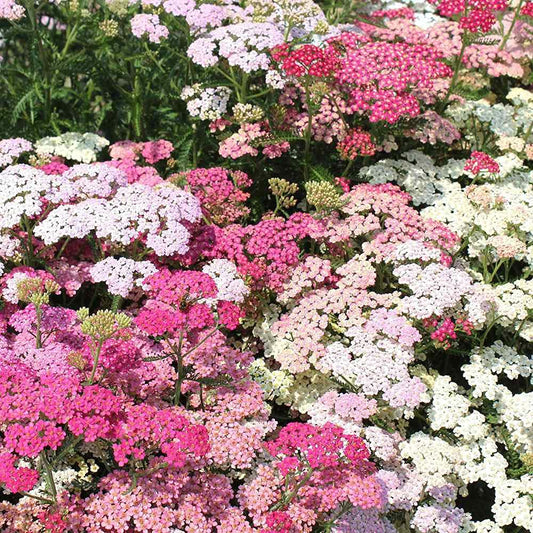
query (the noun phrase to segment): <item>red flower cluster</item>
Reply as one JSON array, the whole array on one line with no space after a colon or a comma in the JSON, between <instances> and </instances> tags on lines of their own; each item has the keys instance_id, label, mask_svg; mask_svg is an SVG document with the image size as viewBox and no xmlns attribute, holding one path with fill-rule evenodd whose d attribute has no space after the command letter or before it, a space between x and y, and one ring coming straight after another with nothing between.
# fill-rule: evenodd
<instances>
[{"instance_id":1,"label":"red flower cluster","mask_svg":"<svg viewBox=\"0 0 533 533\"><path fill-rule=\"evenodd\" d=\"M348 132L346 136L338 143L337 148L343 159L347 159L352 160L359 156L370 156L375 154L376 148L375 144L372 141L371 135L360 128L354 128Z\"/></svg>"},{"instance_id":2,"label":"red flower cluster","mask_svg":"<svg viewBox=\"0 0 533 533\"><path fill-rule=\"evenodd\" d=\"M529 1L524 4L520 11L521 15L526 16L533 17L533 2Z\"/></svg>"},{"instance_id":3,"label":"red flower cluster","mask_svg":"<svg viewBox=\"0 0 533 533\"><path fill-rule=\"evenodd\" d=\"M483 152L478 151L474 151L469 159L465 162L464 170L469 171L476 175L484 171L495 174L499 173L500 169L498 163L491 157L487 154Z\"/></svg>"},{"instance_id":4,"label":"red flower cluster","mask_svg":"<svg viewBox=\"0 0 533 533\"><path fill-rule=\"evenodd\" d=\"M438 10L440 14L446 17L452 17L456 15L461 15L459 22L460 27L472 32L476 33L480 31L485 33L489 31L496 21L495 11L502 11L506 9L508 5L507 0L441 0L440 2L436 0L431 3L438 4Z\"/></svg>"},{"instance_id":5,"label":"red flower cluster","mask_svg":"<svg viewBox=\"0 0 533 533\"><path fill-rule=\"evenodd\" d=\"M287 44L275 48L271 54L283 72L297 78L297 86L309 88L310 81L307 76L318 78L327 85L327 89L322 89L325 101L338 100L333 108L348 115L366 115L371 123L383 121L393 125L403 118L413 118L420 114L421 101L431 101L438 90L437 80L451 76L452 70L440 61L442 54L429 44L423 44L400 41L377 40L369 35L350 32L329 39L325 46L306 45L293 49Z\"/></svg>"},{"instance_id":6,"label":"red flower cluster","mask_svg":"<svg viewBox=\"0 0 533 533\"><path fill-rule=\"evenodd\" d=\"M340 57L329 49L322 49L314 45L306 44L291 50L288 44L285 43L273 49L272 54L273 59L280 64L282 69L287 75L296 77L309 76L324 78L332 75L338 67Z\"/></svg>"}]
</instances>

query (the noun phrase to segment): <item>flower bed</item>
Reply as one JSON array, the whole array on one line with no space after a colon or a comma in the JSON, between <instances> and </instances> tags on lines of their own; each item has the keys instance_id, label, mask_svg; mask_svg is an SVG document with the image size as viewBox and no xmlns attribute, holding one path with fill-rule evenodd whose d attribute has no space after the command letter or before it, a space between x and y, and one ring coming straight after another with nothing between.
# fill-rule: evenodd
<instances>
[{"instance_id":1,"label":"flower bed","mask_svg":"<svg viewBox=\"0 0 533 533\"><path fill-rule=\"evenodd\" d=\"M314 533L520 533L533 531L533 360L533 98L531 76L533 21L530 2L481 1L361 5L353 3L272 0L197 2L193 0L27 3L0 0L0 84L4 89L0 151L0 530L5 532Z\"/></svg>"}]
</instances>

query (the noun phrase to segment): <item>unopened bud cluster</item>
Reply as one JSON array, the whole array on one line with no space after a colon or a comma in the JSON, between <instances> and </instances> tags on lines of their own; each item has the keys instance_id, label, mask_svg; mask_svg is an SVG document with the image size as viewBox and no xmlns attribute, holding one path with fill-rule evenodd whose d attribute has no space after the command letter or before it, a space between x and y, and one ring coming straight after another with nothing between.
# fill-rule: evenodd
<instances>
[{"instance_id":1,"label":"unopened bud cluster","mask_svg":"<svg viewBox=\"0 0 533 533\"><path fill-rule=\"evenodd\" d=\"M268 180L270 191L277 198L279 207L284 208L289 208L294 206L297 202L293 195L298 191L298 185L290 182L282 178L272 178Z\"/></svg>"},{"instance_id":2,"label":"unopened bud cluster","mask_svg":"<svg viewBox=\"0 0 533 533\"><path fill-rule=\"evenodd\" d=\"M256 122L262 119L264 115L263 111L260 107L250 104L246 104L238 103L232 108L233 114L233 118L236 122L240 124L245 123Z\"/></svg>"},{"instance_id":3,"label":"unopened bud cluster","mask_svg":"<svg viewBox=\"0 0 533 533\"><path fill-rule=\"evenodd\" d=\"M117 21L112 19L108 19L101 22L99 26L100 30L108 37L116 37L119 32L119 25Z\"/></svg>"},{"instance_id":4,"label":"unopened bud cluster","mask_svg":"<svg viewBox=\"0 0 533 533\"><path fill-rule=\"evenodd\" d=\"M110 310L100 310L90 316L88 308L81 308L77 313L78 318L81 322L81 332L97 340L102 341L111 338L120 330L129 327L131 323L131 318L123 313L116 313Z\"/></svg>"},{"instance_id":5,"label":"unopened bud cluster","mask_svg":"<svg viewBox=\"0 0 533 533\"><path fill-rule=\"evenodd\" d=\"M308 203L316 208L317 211L327 211L340 208L344 203L342 196L335 185L326 181L311 181L306 184L306 198Z\"/></svg>"},{"instance_id":6,"label":"unopened bud cluster","mask_svg":"<svg viewBox=\"0 0 533 533\"><path fill-rule=\"evenodd\" d=\"M50 294L59 292L60 288L59 284L52 280L44 280L38 277L33 278L27 277L17 284L17 295L19 300L26 303L32 303L37 307L44 305L49 303Z\"/></svg>"}]
</instances>

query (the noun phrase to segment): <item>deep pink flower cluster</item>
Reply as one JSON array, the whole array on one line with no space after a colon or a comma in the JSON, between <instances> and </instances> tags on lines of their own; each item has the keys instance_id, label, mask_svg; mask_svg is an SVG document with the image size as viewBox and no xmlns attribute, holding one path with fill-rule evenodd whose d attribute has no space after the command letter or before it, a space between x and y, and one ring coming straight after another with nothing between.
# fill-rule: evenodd
<instances>
[{"instance_id":1,"label":"deep pink flower cluster","mask_svg":"<svg viewBox=\"0 0 533 533\"><path fill-rule=\"evenodd\" d=\"M213 279L208 275L202 272L194 271L170 271L167 267L159 271L146 279L144 283L147 287L147 292L149 296L167 304L176 306L178 308L203 298L214 298L217 294L217 286Z\"/></svg>"},{"instance_id":2,"label":"deep pink flower cluster","mask_svg":"<svg viewBox=\"0 0 533 533\"><path fill-rule=\"evenodd\" d=\"M361 465L369 458L370 454L362 439L353 435L345 435L342 429L330 424L320 427L299 423L291 423L282 429L275 440L268 442L265 446L271 455L280 458L276 464L281 473L285 476L291 471L309 467L313 469L319 469L335 467L344 462L343 456L347 462L356 465Z\"/></svg>"},{"instance_id":3,"label":"deep pink flower cluster","mask_svg":"<svg viewBox=\"0 0 533 533\"><path fill-rule=\"evenodd\" d=\"M115 459L121 467L132 461L147 460L150 454L161 451L161 461L174 468L183 468L187 461L195 457L199 458L206 455L209 450L208 433L205 427L200 425L192 425L179 408L158 409L152 406L144 404L130 407L127 410L126 419L122 425L118 441L112 446Z\"/></svg>"},{"instance_id":4,"label":"deep pink flower cluster","mask_svg":"<svg viewBox=\"0 0 533 533\"><path fill-rule=\"evenodd\" d=\"M35 458L43 449L48 448L55 450L61 445L66 435L64 431L53 422L41 420L23 425L16 423L7 427L4 433L5 440L4 444L7 449L21 456Z\"/></svg>"},{"instance_id":5,"label":"deep pink flower cluster","mask_svg":"<svg viewBox=\"0 0 533 533\"><path fill-rule=\"evenodd\" d=\"M414 20L415 12L410 8L406 7L402 7L402 8L382 10L377 10L372 12L372 17L392 19L396 18L400 18L405 19Z\"/></svg>"},{"instance_id":6,"label":"deep pink flower cluster","mask_svg":"<svg viewBox=\"0 0 533 533\"><path fill-rule=\"evenodd\" d=\"M251 179L242 171L229 171L220 167L207 169L195 169L181 175L174 175L173 181L177 182L183 178L189 186L194 195L200 200L205 215L217 225L222 226L236 222L249 214L249 208L244 204L249 197L249 193L244 190L252 184Z\"/></svg>"},{"instance_id":7,"label":"deep pink flower cluster","mask_svg":"<svg viewBox=\"0 0 533 533\"><path fill-rule=\"evenodd\" d=\"M241 275L251 279L251 283L254 288L267 287L273 289L280 288L287 277L291 267L297 266L300 250L299 244L300 240L309 235L313 228L318 228L318 222L312 217L303 213L298 213L285 220L281 218L265 219L254 225L244 226L231 225L224 228L215 228L216 242L212 250L207 252L210 256L227 258L235 262Z\"/></svg>"},{"instance_id":8,"label":"deep pink flower cluster","mask_svg":"<svg viewBox=\"0 0 533 533\"><path fill-rule=\"evenodd\" d=\"M342 35L333 40L333 44L338 43L348 46L348 50L335 76L338 82L347 87L348 100L347 104L351 112L368 112L370 122L384 121L393 124L403 117L415 117L421 112L417 95L423 95L427 100L436 88L435 84L436 80L452 75L450 68L440 61L441 55L433 46L422 44L410 44L406 42L368 42L350 49L351 39Z\"/></svg>"},{"instance_id":9,"label":"deep pink flower cluster","mask_svg":"<svg viewBox=\"0 0 533 533\"><path fill-rule=\"evenodd\" d=\"M359 437L346 434L341 428L328 423L321 427L300 423L291 423L280 431L276 439L266 444L267 450L276 457L274 465L259 466L256 475L239 490L239 502L250 512L255 524L265 526L267 532L274 531L309 533L322 514L337 508L341 503L349 503L359 509L380 508L384 505L383 491L373 474L374 468L368 460L369 452Z\"/></svg>"},{"instance_id":10,"label":"deep pink flower cluster","mask_svg":"<svg viewBox=\"0 0 533 533\"><path fill-rule=\"evenodd\" d=\"M153 336L181 334L189 333L195 335L204 329L220 325L232 330L237 328L243 315L241 308L237 304L220 298L218 286L211 276L203 272L189 270L185 271L174 271L164 268L146 279L145 284L149 298L136 317L135 322L140 329ZM216 314L208 303L216 301Z\"/></svg>"},{"instance_id":11,"label":"deep pink flower cluster","mask_svg":"<svg viewBox=\"0 0 533 533\"><path fill-rule=\"evenodd\" d=\"M433 318L423 320L424 327L431 331L430 338L440 344L445 349L451 348L451 341L457 339L457 333L461 331L468 335L472 334L472 323L467 319L463 319L459 318L455 320L450 317L446 317L443 321L433 317Z\"/></svg>"},{"instance_id":12,"label":"deep pink flower cluster","mask_svg":"<svg viewBox=\"0 0 533 533\"><path fill-rule=\"evenodd\" d=\"M41 166L39 168L49 175L58 174L62 174L70 168L61 161L56 160Z\"/></svg>"},{"instance_id":13,"label":"deep pink flower cluster","mask_svg":"<svg viewBox=\"0 0 533 533\"><path fill-rule=\"evenodd\" d=\"M0 421L5 424L16 425L12 436L13 450L24 449L26 455L34 457L46 446L58 447L65 436L65 431L59 431L59 426L65 427L75 435L83 435L86 442L92 442L99 438L112 438L117 435L117 424L122 416L122 401L108 389L95 385L83 386L79 377L62 376L49 372L37 376L21 364L1 367L0 402ZM48 422L41 428L42 421Z\"/></svg>"},{"instance_id":14,"label":"deep pink flower cluster","mask_svg":"<svg viewBox=\"0 0 533 533\"><path fill-rule=\"evenodd\" d=\"M529 1L531 2L526 2L523 6L521 10L521 14L525 16L533 17L533 2Z\"/></svg>"},{"instance_id":15,"label":"deep pink flower cluster","mask_svg":"<svg viewBox=\"0 0 533 533\"><path fill-rule=\"evenodd\" d=\"M260 533L291 533L294 529L294 524L290 517L288 513L284 511L274 511L267 514L266 519L266 528L262 529Z\"/></svg>"},{"instance_id":16,"label":"deep pink flower cluster","mask_svg":"<svg viewBox=\"0 0 533 533\"><path fill-rule=\"evenodd\" d=\"M496 21L495 11L504 11L508 5L507 0L435 0L431 3L437 4L439 13L446 17L453 17L460 14L459 23L460 27L475 33L480 31L485 33L489 31Z\"/></svg>"},{"instance_id":17,"label":"deep pink flower cluster","mask_svg":"<svg viewBox=\"0 0 533 533\"><path fill-rule=\"evenodd\" d=\"M58 512L44 512L39 513L37 517L39 521L46 529L48 533L64 533L67 529L67 525L63 519L62 515Z\"/></svg>"},{"instance_id":18,"label":"deep pink flower cluster","mask_svg":"<svg viewBox=\"0 0 533 533\"><path fill-rule=\"evenodd\" d=\"M452 74L451 68L442 61L446 53L440 49L406 18L410 13L392 13L391 30L359 22L360 33L348 32L329 38L323 45L280 45L271 51L273 59L282 74L289 77L278 100L284 110L282 127L303 136L308 129L313 139L330 143L336 138L339 142L338 149L344 158L353 159L358 155L373 155L381 145L366 134L368 126L365 122L395 125L404 120L414 119L424 112L423 107L445 94L447 80ZM404 22L415 29L411 32L402 27Z\"/></svg>"},{"instance_id":19,"label":"deep pink flower cluster","mask_svg":"<svg viewBox=\"0 0 533 533\"><path fill-rule=\"evenodd\" d=\"M114 439L119 433L119 423L122 417L122 401L109 390L97 385L82 386L80 379L58 375L50 372L37 375L21 363L14 360L11 364L3 363L0 369L0 422L4 429L3 449L7 451L1 454L0 465L0 483L4 484L9 491L16 492L30 490L37 482L39 474L36 470L24 467L16 469L15 464L21 459L30 460L36 458L39 454L58 449L66 439L67 432L83 438L85 442L93 442L98 439Z\"/></svg>"},{"instance_id":20,"label":"deep pink flower cluster","mask_svg":"<svg viewBox=\"0 0 533 533\"><path fill-rule=\"evenodd\" d=\"M343 139L338 143L337 148L342 158L351 160L355 159L359 156L370 156L375 154L376 148L375 144L372 141L371 135L360 128L356 128L349 131Z\"/></svg>"},{"instance_id":21,"label":"deep pink flower cluster","mask_svg":"<svg viewBox=\"0 0 533 533\"><path fill-rule=\"evenodd\" d=\"M487 154L479 151L475 151L471 153L470 158L465 162L464 170L471 172L472 174L477 175L481 172L487 172L495 174L499 173L500 169L498 164L492 157Z\"/></svg>"},{"instance_id":22,"label":"deep pink flower cluster","mask_svg":"<svg viewBox=\"0 0 533 533\"><path fill-rule=\"evenodd\" d=\"M17 457L9 453L0 453L0 484L10 491L16 493L30 490L35 486L39 479L39 472L33 469L25 467L16 467Z\"/></svg>"}]
</instances>

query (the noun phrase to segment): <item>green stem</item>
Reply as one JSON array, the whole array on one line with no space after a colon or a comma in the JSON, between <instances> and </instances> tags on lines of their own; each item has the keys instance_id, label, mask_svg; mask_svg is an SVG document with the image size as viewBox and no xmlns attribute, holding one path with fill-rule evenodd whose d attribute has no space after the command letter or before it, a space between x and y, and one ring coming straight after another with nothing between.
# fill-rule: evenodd
<instances>
[{"instance_id":1,"label":"green stem","mask_svg":"<svg viewBox=\"0 0 533 533\"><path fill-rule=\"evenodd\" d=\"M202 410L205 410L204 398L203 389L203 384L201 383L199 384L200 398L200 405Z\"/></svg>"},{"instance_id":2,"label":"green stem","mask_svg":"<svg viewBox=\"0 0 533 533\"><path fill-rule=\"evenodd\" d=\"M312 115L310 98L309 87L306 82L305 89L305 93L308 118L305 134L304 168L304 181L307 181L309 178L310 154L311 141L312 125L312 121L313 115Z\"/></svg>"},{"instance_id":3,"label":"green stem","mask_svg":"<svg viewBox=\"0 0 533 533\"><path fill-rule=\"evenodd\" d=\"M481 259L482 264L483 274L483 279L485 283L489 283L488 263L487 258L486 251L484 251L482 255L482 261Z\"/></svg>"},{"instance_id":4,"label":"green stem","mask_svg":"<svg viewBox=\"0 0 533 533\"><path fill-rule=\"evenodd\" d=\"M92 369L91 374L88 381L88 385L92 385L94 382L95 377L101 351L103 344L104 340L99 340L96 349L93 354L93 365Z\"/></svg>"},{"instance_id":5,"label":"green stem","mask_svg":"<svg viewBox=\"0 0 533 533\"><path fill-rule=\"evenodd\" d=\"M267 88L257 93L251 94L248 99L252 99L260 97L265 95L268 94L274 90L270 88Z\"/></svg>"},{"instance_id":6,"label":"green stem","mask_svg":"<svg viewBox=\"0 0 533 533\"><path fill-rule=\"evenodd\" d=\"M347 174L353 165L354 164L354 160L352 159L350 159L347 164L341 175L341 176L346 177L347 175Z\"/></svg>"},{"instance_id":7,"label":"green stem","mask_svg":"<svg viewBox=\"0 0 533 533\"><path fill-rule=\"evenodd\" d=\"M39 306L36 306L36 337L35 335L36 343L36 348L41 350L42 346L42 333L41 329L42 325L42 317L43 313L41 305L37 305Z\"/></svg>"},{"instance_id":8,"label":"green stem","mask_svg":"<svg viewBox=\"0 0 533 533\"><path fill-rule=\"evenodd\" d=\"M136 488L138 480L140 477L148 475L157 471L169 467L168 463L164 462L151 468L140 471L134 472L130 472L131 478L131 483L129 489L122 494L126 495L129 494Z\"/></svg>"},{"instance_id":9,"label":"green stem","mask_svg":"<svg viewBox=\"0 0 533 533\"><path fill-rule=\"evenodd\" d=\"M142 86L138 70L134 62L130 63L130 74L132 81L131 111L133 131L137 141L141 138L142 130L141 126L142 108L141 96Z\"/></svg>"},{"instance_id":10,"label":"green stem","mask_svg":"<svg viewBox=\"0 0 533 533\"><path fill-rule=\"evenodd\" d=\"M116 313L120 307L122 303L123 299L123 297L119 295L114 295L112 302L111 309L114 313Z\"/></svg>"},{"instance_id":11,"label":"green stem","mask_svg":"<svg viewBox=\"0 0 533 533\"><path fill-rule=\"evenodd\" d=\"M467 45L467 41L463 33L462 46L459 55L456 62L453 75L448 90L442 103L443 108L447 103L452 93L458 78L461 67L462 61Z\"/></svg>"},{"instance_id":12,"label":"green stem","mask_svg":"<svg viewBox=\"0 0 533 533\"><path fill-rule=\"evenodd\" d=\"M42 39L38 19L38 13L32 0L28 0L23 3L28 13L28 15L37 44L38 51L40 62L43 72L43 77L44 81L43 86L45 95L44 104L44 121L46 125L50 122L51 110L52 77L50 69L50 65L49 58Z\"/></svg>"},{"instance_id":13,"label":"green stem","mask_svg":"<svg viewBox=\"0 0 533 533\"><path fill-rule=\"evenodd\" d=\"M240 89L241 89L241 103L246 103L247 99L247 95L248 89L247 84L248 86L248 75L245 73L242 78Z\"/></svg>"},{"instance_id":14,"label":"green stem","mask_svg":"<svg viewBox=\"0 0 533 533\"><path fill-rule=\"evenodd\" d=\"M484 347L487 337L489 333L497 322L497 320L495 317L488 325L485 330L480 340L479 345L479 349L481 349Z\"/></svg>"},{"instance_id":15,"label":"green stem","mask_svg":"<svg viewBox=\"0 0 533 533\"><path fill-rule=\"evenodd\" d=\"M161 73L166 74L165 70L164 69L161 65L160 63L155 56L153 52L149 47L147 42L144 42L144 46L146 53L148 56L153 62L157 67Z\"/></svg>"},{"instance_id":16,"label":"green stem","mask_svg":"<svg viewBox=\"0 0 533 533\"><path fill-rule=\"evenodd\" d=\"M70 241L70 237L67 237L62 245L60 249L57 253L55 258L58 259L61 257L66 248L66 247Z\"/></svg>"},{"instance_id":17,"label":"green stem","mask_svg":"<svg viewBox=\"0 0 533 533\"><path fill-rule=\"evenodd\" d=\"M529 126L524 136L524 142L526 146L527 144L528 139L532 132L533 128L533 121L532 121ZM525 151L526 147L525 145L523 151Z\"/></svg>"},{"instance_id":18,"label":"green stem","mask_svg":"<svg viewBox=\"0 0 533 533\"><path fill-rule=\"evenodd\" d=\"M183 354L183 358L184 358L194 351L203 344L218 330L218 326L217 326L209 333L204 336L201 341L200 341L191 348L186 352Z\"/></svg>"},{"instance_id":19,"label":"green stem","mask_svg":"<svg viewBox=\"0 0 533 533\"><path fill-rule=\"evenodd\" d=\"M27 244L25 247L26 253L24 259L24 264L27 266L34 266L35 262L35 258L33 240L33 229L32 224L27 216L23 215L21 219L21 226L26 232L27 236L26 240Z\"/></svg>"},{"instance_id":20,"label":"green stem","mask_svg":"<svg viewBox=\"0 0 533 533\"><path fill-rule=\"evenodd\" d=\"M521 320L521 321L518 328L517 328L512 340L513 340L513 344L515 343L519 336L523 328L527 321L528 317L526 316L525 318Z\"/></svg>"},{"instance_id":21,"label":"green stem","mask_svg":"<svg viewBox=\"0 0 533 533\"><path fill-rule=\"evenodd\" d=\"M272 511L282 509L289 505L294 498L296 497L299 491L310 479L314 472L313 468L308 467L304 477L298 482L292 491L283 495L280 501L271 508Z\"/></svg>"},{"instance_id":22,"label":"green stem","mask_svg":"<svg viewBox=\"0 0 533 533\"><path fill-rule=\"evenodd\" d=\"M500 259L497 263L492 273L489 275L487 283L491 284L498 271L502 265L504 261L503 259Z\"/></svg>"},{"instance_id":23,"label":"green stem","mask_svg":"<svg viewBox=\"0 0 533 533\"><path fill-rule=\"evenodd\" d=\"M52 469L47 457L45 449L39 453L39 455L44 471L45 475L45 479L47 490L51 495L54 503L57 503L57 489L54 481Z\"/></svg>"},{"instance_id":24,"label":"green stem","mask_svg":"<svg viewBox=\"0 0 533 533\"><path fill-rule=\"evenodd\" d=\"M286 29L285 31L284 38L284 42L287 42L290 36L290 34L293 28L291 24L288 24Z\"/></svg>"},{"instance_id":25,"label":"green stem","mask_svg":"<svg viewBox=\"0 0 533 533\"><path fill-rule=\"evenodd\" d=\"M56 503L52 500L45 498L23 491L19 493L23 496L31 498L48 505L52 505Z\"/></svg>"},{"instance_id":26,"label":"green stem","mask_svg":"<svg viewBox=\"0 0 533 533\"><path fill-rule=\"evenodd\" d=\"M499 50L503 50L507 42L511 35L519 16L522 5L524 0L520 0L514 12L513 20L512 20L511 24L507 33L502 40L501 44L500 45Z\"/></svg>"},{"instance_id":27,"label":"green stem","mask_svg":"<svg viewBox=\"0 0 533 533\"><path fill-rule=\"evenodd\" d=\"M184 336L182 331L180 335L177 349L175 351L177 366L177 378L175 383L174 398L174 405L179 405L181 397L181 388L182 384L185 379L185 375L184 371L183 362L182 348Z\"/></svg>"}]
</instances>

